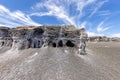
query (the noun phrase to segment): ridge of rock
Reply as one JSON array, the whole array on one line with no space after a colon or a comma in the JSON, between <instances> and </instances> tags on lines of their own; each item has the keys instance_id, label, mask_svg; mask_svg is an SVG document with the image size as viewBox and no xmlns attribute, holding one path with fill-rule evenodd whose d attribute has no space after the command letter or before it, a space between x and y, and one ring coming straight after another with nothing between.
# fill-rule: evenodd
<instances>
[{"instance_id":1,"label":"ridge of rock","mask_svg":"<svg viewBox=\"0 0 120 80\"><path fill-rule=\"evenodd\" d=\"M68 47L77 47L81 45L79 44L83 42L80 42L80 38L82 37L82 39L88 37L83 37L85 33L86 36L85 29L78 29L71 25L72 26L31 26L21 27L23 26L14 28L3 27L0 27L0 47L6 47L17 48L21 50L21 49L36 48L41 48L43 46L61 47L67 46Z\"/></svg>"}]
</instances>

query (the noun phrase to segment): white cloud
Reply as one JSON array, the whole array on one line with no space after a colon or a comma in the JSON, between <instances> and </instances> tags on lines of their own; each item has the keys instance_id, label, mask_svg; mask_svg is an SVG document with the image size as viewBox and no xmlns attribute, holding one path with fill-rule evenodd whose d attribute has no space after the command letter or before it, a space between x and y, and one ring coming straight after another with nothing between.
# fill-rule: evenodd
<instances>
[{"instance_id":1,"label":"white cloud","mask_svg":"<svg viewBox=\"0 0 120 80\"><path fill-rule=\"evenodd\" d=\"M22 12L18 10L19 11L15 11L13 12L8 9L2 5L0 5L0 26L6 26L11 27L20 26L25 25L23 26L28 25L41 25L37 23L32 20L29 16Z\"/></svg>"},{"instance_id":2,"label":"white cloud","mask_svg":"<svg viewBox=\"0 0 120 80\"><path fill-rule=\"evenodd\" d=\"M120 39L120 33L116 33L118 34L113 34L110 36L115 37L119 37Z\"/></svg>"},{"instance_id":3,"label":"white cloud","mask_svg":"<svg viewBox=\"0 0 120 80\"><path fill-rule=\"evenodd\" d=\"M26 14L21 11L17 10L18 11L11 11L2 5L0 5L0 24L3 25L8 26L12 26L29 25L39 25L41 24L37 23L31 19L31 16L53 16L60 20L62 20L65 24L69 24L74 25L81 28L85 28L85 27L87 24L87 20L83 21L81 21L82 17L84 17L86 13L87 12L84 12L87 6L88 7L90 5L94 5L96 1L97 2L99 3L95 4L99 6L97 7L95 7L93 11L90 16L93 16L103 4L107 2L108 0L99 1L95 0L43 0L43 1L38 3L30 8L34 9L33 10L31 14L29 15ZM109 29L108 27L104 28L105 27L98 27L97 31L98 30L100 32L105 31ZM73 11L71 7L69 6L73 5L74 6ZM71 10L73 14L74 12L74 15L71 15ZM102 14L105 15L107 14Z\"/></svg>"},{"instance_id":4,"label":"white cloud","mask_svg":"<svg viewBox=\"0 0 120 80\"><path fill-rule=\"evenodd\" d=\"M110 16L111 14L112 13L108 10L102 10L104 11L100 11L97 13L101 16Z\"/></svg>"},{"instance_id":5,"label":"white cloud","mask_svg":"<svg viewBox=\"0 0 120 80\"><path fill-rule=\"evenodd\" d=\"M47 12L43 12L45 11L41 12L33 13L30 15L34 16L32 15L41 16L54 16L58 18L58 19L62 19L66 24L71 24L75 25L74 21L73 20L71 16L70 18L68 13L67 13L65 8L67 7L63 6L63 3L62 6L60 2L59 4L60 0L56 1L52 0L47 0L49 1L46 0L43 4L39 3L35 5L37 6L33 7L35 8L33 9L38 8L40 9L44 7L46 10L47 8Z\"/></svg>"},{"instance_id":6,"label":"white cloud","mask_svg":"<svg viewBox=\"0 0 120 80\"><path fill-rule=\"evenodd\" d=\"M89 37L96 36L104 36L104 34L98 34L93 32L89 32L89 30L87 33Z\"/></svg>"},{"instance_id":7,"label":"white cloud","mask_svg":"<svg viewBox=\"0 0 120 80\"><path fill-rule=\"evenodd\" d=\"M44 2L40 2L38 3L34 6L32 6L32 8L34 11L37 10L36 12L31 14L31 16L54 16L59 19L63 21L65 22L63 23L69 24L76 25L74 26L80 27L80 25L82 25L80 21L81 17L85 16L83 14L85 13L83 13L86 6L88 6L88 5L93 3L97 0L44 0ZM71 12L69 12L73 10L71 9L70 5L74 5L75 7L73 11L74 13L74 15L71 15Z\"/></svg>"},{"instance_id":8,"label":"white cloud","mask_svg":"<svg viewBox=\"0 0 120 80\"><path fill-rule=\"evenodd\" d=\"M87 23L87 21L83 21L85 22L81 23L80 28L85 28Z\"/></svg>"},{"instance_id":9,"label":"white cloud","mask_svg":"<svg viewBox=\"0 0 120 80\"><path fill-rule=\"evenodd\" d=\"M108 0L104 0L102 1L97 3L91 14L88 16L91 17L104 5L107 1L108 3Z\"/></svg>"},{"instance_id":10,"label":"white cloud","mask_svg":"<svg viewBox=\"0 0 120 80\"><path fill-rule=\"evenodd\" d=\"M73 0L73 3L74 1L77 7L78 12L79 10L79 15L75 17L81 18L79 17L83 16L84 12L83 14L83 10L84 10L87 5L88 7L88 5L93 3L97 1L95 0Z\"/></svg>"},{"instance_id":11,"label":"white cloud","mask_svg":"<svg viewBox=\"0 0 120 80\"><path fill-rule=\"evenodd\" d=\"M105 24L104 25L105 21L103 21L99 23L97 27L97 31L99 32L103 32L111 28L109 27L105 27L104 28Z\"/></svg>"}]
</instances>

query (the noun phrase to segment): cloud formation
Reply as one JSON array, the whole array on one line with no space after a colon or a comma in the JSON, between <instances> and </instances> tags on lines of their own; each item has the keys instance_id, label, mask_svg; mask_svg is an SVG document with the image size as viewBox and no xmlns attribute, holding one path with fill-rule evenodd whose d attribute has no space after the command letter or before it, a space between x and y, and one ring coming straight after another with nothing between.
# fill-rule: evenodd
<instances>
[{"instance_id":1,"label":"cloud formation","mask_svg":"<svg viewBox=\"0 0 120 80\"><path fill-rule=\"evenodd\" d=\"M102 21L102 23L101 21L97 27L97 31L99 32L103 32L111 28L109 27L104 27L105 25L104 26L105 21Z\"/></svg>"},{"instance_id":2,"label":"cloud formation","mask_svg":"<svg viewBox=\"0 0 120 80\"><path fill-rule=\"evenodd\" d=\"M99 34L92 32L88 31L87 33L89 37L96 36L106 36L103 34Z\"/></svg>"},{"instance_id":3,"label":"cloud formation","mask_svg":"<svg viewBox=\"0 0 120 80\"><path fill-rule=\"evenodd\" d=\"M109 1L107 0L103 0L101 1L95 4L97 5L94 7L92 13L88 16L91 17L103 6L106 2L107 2Z\"/></svg>"},{"instance_id":4,"label":"cloud formation","mask_svg":"<svg viewBox=\"0 0 120 80\"><path fill-rule=\"evenodd\" d=\"M13 12L6 8L5 6L1 5L0 6L0 26L5 26L12 27L19 26L23 25L21 26L26 25L41 25L37 23L32 20L29 15L27 15L21 11L18 10Z\"/></svg>"},{"instance_id":5,"label":"cloud formation","mask_svg":"<svg viewBox=\"0 0 120 80\"><path fill-rule=\"evenodd\" d=\"M68 24L75 25L77 27L83 28L83 27L85 28L87 24L87 20L81 21L82 17L84 17L86 13L86 8L90 6L98 4L99 6L99 8L98 6L96 10L96 7L91 11L89 15L91 16L95 14L102 5L106 2L108 1L106 0L104 0L98 3L98 1L96 0L44 0L40 2L33 6L32 7L33 11L32 12L31 11L29 15L19 10L14 11L10 11L9 9L2 5L0 5L0 25L7 26L11 26L9 27L13 26L28 25L39 25L41 24L37 23L31 19L31 16L53 16L60 20L64 22L64 24Z\"/></svg>"},{"instance_id":6,"label":"cloud formation","mask_svg":"<svg viewBox=\"0 0 120 80\"><path fill-rule=\"evenodd\" d=\"M117 34L112 34L111 37L119 37L120 39L120 33L115 33Z\"/></svg>"},{"instance_id":7,"label":"cloud formation","mask_svg":"<svg viewBox=\"0 0 120 80\"><path fill-rule=\"evenodd\" d=\"M76 26L79 27L83 26L83 22L87 22L85 21L81 21L81 18L84 17L87 12L86 9L88 7L91 5L93 5L100 6L96 8L96 7L92 10L91 11L89 15L91 16L95 14L98 10L107 0L104 0L99 3L96 3L99 1L95 0L45 0L42 2L37 3L34 7L33 5L32 8L35 12L36 9L36 12L32 13L31 16L55 16L56 18L61 20L64 21L65 24L71 24Z\"/></svg>"}]
</instances>

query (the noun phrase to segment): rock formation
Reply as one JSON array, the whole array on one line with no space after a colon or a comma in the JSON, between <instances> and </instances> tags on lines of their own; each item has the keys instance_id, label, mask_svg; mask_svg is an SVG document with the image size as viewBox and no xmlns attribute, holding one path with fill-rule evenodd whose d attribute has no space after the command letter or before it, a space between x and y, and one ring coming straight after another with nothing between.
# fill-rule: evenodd
<instances>
[{"instance_id":1,"label":"rock formation","mask_svg":"<svg viewBox=\"0 0 120 80\"><path fill-rule=\"evenodd\" d=\"M87 39L87 36L84 29L78 29L71 25L69 26L34 26L18 27L14 28L0 27L0 47L5 47L16 48L20 50L24 49L33 48L39 48L47 46L56 47L69 47L78 48L80 49L80 53L84 54L85 53L85 49L86 45L85 43Z\"/></svg>"},{"instance_id":2,"label":"rock formation","mask_svg":"<svg viewBox=\"0 0 120 80\"><path fill-rule=\"evenodd\" d=\"M93 37L90 37L89 36L88 41L93 42L120 42L120 38L116 37L112 37L112 38L104 36L91 36Z\"/></svg>"},{"instance_id":3,"label":"rock formation","mask_svg":"<svg viewBox=\"0 0 120 80\"><path fill-rule=\"evenodd\" d=\"M111 39L105 36L91 36L93 37L89 37L89 41L94 42L109 42L110 40Z\"/></svg>"}]
</instances>

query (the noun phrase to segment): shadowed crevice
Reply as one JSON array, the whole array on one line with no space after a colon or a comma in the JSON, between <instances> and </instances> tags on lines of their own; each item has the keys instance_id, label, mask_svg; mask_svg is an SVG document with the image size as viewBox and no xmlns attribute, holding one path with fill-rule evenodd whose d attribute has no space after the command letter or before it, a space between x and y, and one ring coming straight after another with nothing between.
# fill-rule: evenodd
<instances>
[{"instance_id":1,"label":"shadowed crevice","mask_svg":"<svg viewBox=\"0 0 120 80\"><path fill-rule=\"evenodd\" d=\"M75 46L73 42L72 44L72 41L68 40L66 43L66 46L69 47L74 47Z\"/></svg>"}]
</instances>

